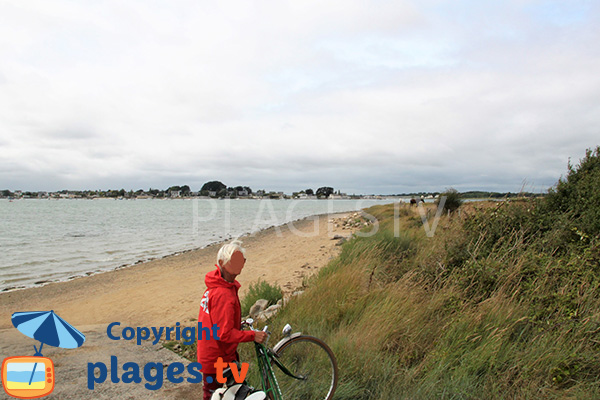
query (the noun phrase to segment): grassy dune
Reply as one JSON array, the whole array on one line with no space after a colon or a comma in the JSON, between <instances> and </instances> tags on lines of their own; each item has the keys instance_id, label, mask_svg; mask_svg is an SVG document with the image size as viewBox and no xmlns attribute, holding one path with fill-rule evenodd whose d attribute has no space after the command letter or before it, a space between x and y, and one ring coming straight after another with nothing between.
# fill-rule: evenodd
<instances>
[{"instance_id":1,"label":"grassy dune","mask_svg":"<svg viewBox=\"0 0 600 400\"><path fill-rule=\"evenodd\" d=\"M308 283L304 294L292 299L269 325L275 333L288 321L295 328L324 339L336 353L342 375L336 399L383 399L592 398L600 397L600 159L597 148L587 154L545 198L463 205L459 212L441 218L433 237L426 237L419 213L407 206L375 206L365 211L379 220L378 230L374 235L354 238L343 245L342 253ZM429 212L430 226L435 213Z\"/></svg>"}]
</instances>

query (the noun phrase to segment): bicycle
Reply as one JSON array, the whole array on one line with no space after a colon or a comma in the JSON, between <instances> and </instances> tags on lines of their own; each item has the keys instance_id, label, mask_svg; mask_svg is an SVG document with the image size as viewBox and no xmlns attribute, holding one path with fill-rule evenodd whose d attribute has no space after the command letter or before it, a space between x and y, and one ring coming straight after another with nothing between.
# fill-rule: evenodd
<instances>
[{"instance_id":1,"label":"bicycle","mask_svg":"<svg viewBox=\"0 0 600 400\"><path fill-rule=\"evenodd\" d=\"M292 327L288 324L282 329L284 337L272 348L266 347L270 334L266 325L263 331L269 333L265 345L254 342L262 388L269 400L331 400L336 390L338 378L338 370L336 358L330 348L321 340L312 336L304 335L300 332L292 333ZM254 320L248 319L241 324L252 330L259 331L253 327Z\"/></svg>"}]
</instances>

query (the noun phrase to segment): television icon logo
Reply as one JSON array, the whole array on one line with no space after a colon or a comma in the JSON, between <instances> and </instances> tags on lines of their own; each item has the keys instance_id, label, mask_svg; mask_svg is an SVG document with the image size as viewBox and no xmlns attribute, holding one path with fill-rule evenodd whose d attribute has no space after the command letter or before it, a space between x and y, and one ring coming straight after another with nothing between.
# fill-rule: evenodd
<instances>
[{"instance_id":1,"label":"television icon logo","mask_svg":"<svg viewBox=\"0 0 600 400\"><path fill-rule=\"evenodd\" d=\"M44 397L54 391L55 381L54 365L51 359L43 357L42 350L44 344L56 347L71 349L80 347L85 341L85 336L51 310L52 311L41 311L19 312L13 313L11 320L15 328L25 335L41 342L39 349L34 345L35 356L10 357L3 360L1 374L3 388L9 396L25 399Z\"/></svg>"},{"instance_id":2,"label":"television icon logo","mask_svg":"<svg viewBox=\"0 0 600 400\"><path fill-rule=\"evenodd\" d=\"M43 397L49 394L54 390L55 382L54 365L51 359L46 357L28 356L20 357L9 357L5 359L2 364L1 374L3 387L6 393L10 396L23 399L27 399Z\"/></svg>"}]
</instances>

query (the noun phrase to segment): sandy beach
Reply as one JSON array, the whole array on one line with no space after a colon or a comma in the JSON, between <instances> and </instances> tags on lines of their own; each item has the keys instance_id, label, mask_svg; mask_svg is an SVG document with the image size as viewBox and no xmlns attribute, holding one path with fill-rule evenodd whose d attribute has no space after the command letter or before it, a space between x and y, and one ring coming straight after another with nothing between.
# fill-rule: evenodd
<instances>
[{"instance_id":1,"label":"sandy beach","mask_svg":"<svg viewBox=\"0 0 600 400\"><path fill-rule=\"evenodd\" d=\"M124 326L174 326L178 321L183 325L193 325L197 320L200 297L205 289L204 275L215 267L216 255L220 245L216 244L209 247L159 259L125 268L65 282L0 294L0 358L21 355L32 355L35 341L21 334L11 324L11 314L18 311L52 310L87 335L86 343L80 349L70 350L47 347L44 355L53 359L57 366L57 383L54 393L62 398L115 398L120 387L127 391L129 397L183 398L188 397L185 393L195 393L198 388L190 384L173 385L165 381L164 389L153 392L146 390L142 384L136 385L105 383L93 391L86 389L86 362L108 361L110 355L127 354L132 362L146 354L152 354L154 362L168 362L178 360L178 356L148 342L140 347L131 342L108 340L106 333L107 324L117 321ZM313 274L339 253L338 240L331 240L334 235L349 236L353 231L334 224L352 212L330 216L323 215L268 229L243 237L247 263L238 280L242 286L240 293L241 298L251 283L260 279L279 284L288 294L301 285L303 277ZM67 387L59 381L70 381Z\"/></svg>"}]
</instances>

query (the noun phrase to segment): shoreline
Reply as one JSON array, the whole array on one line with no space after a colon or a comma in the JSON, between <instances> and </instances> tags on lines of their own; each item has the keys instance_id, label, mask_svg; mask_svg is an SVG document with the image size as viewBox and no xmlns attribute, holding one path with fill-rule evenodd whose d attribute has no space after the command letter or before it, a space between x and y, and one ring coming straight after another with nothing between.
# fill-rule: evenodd
<instances>
[{"instance_id":1,"label":"shoreline","mask_svg":"<svg viewBox=\"0 0 600 400\"><path fill-rule=\"evenodd\" d=\"M222 244L235 238L229 235L227 237L207 244L203 246L180 250L156 257L140 258L134 262L105 269L96 269L89 271L78 272L77 274L63 278L54 278L50 277L46 278L40 277L40 281L34 283L29 285L12 285L6 288L0 289L0 295L7 293L44 287L49 285L67 282L120 270L171 257L175 257L189 252L193 252L205 249L212 246ZM279 225L273 225L262 228L255 231L245 232L236 237L241 239L255 235L261 232L284 227L293 224L307 220L311 220L315 218L327 217L351 213L360 212L363 210L354 210L330 213L321 213L308 216L289 221Z\"/></svg>"},{"instance_id":2,"label":"shoreline","mask_svg":"<svg viewBox=\"0 0 600 400\"><path fill-rule=\"evenodd\" d=\"M65 349L49 346L44 348L44 356L53 359L62 383L56 386L53 394L58 398L73 399L153 398L168 399L198 398L198 386L190 383L175 384L165 381L161 390L149 391L141 384L104 383L91 392L87 387L87 369L90 362L101 362L111 366L112 355L122 362L137 362L140 366L150 362L171 363L188 361L159 345L146 341L139 346L133 341L109 339L106 328L113 322L119 322L121 327L174 326L179 323L183 326L193 326L197 321L201 298L205 288L204 275L215 268L216 256L220 246L216 243L202 249L187 251L180 254L76 279L15 291L0 293L0 358L33 354L32 345L38 342L22 334L12 326L11 316L14 312L52 310L86 336L86 343L79 349ZM361 215L361 210L303 218L295 221L292 229L289 223L272 227L241 237L246 251L247 262L241 274L237 278L241 285L239 295L242 299L250 285L260 279L280 286L286 294L292 293L308 277L316 273L340 252L340 237L350 237L363 223L343 224L348 220L354 220L354 215Z\"/></svg>"},{"instance_id":3,"label":"shoreline","mask_svg":"<svg viewBox=\"0 0 600 400\"><path fill-rule=\"evenodd\" d=\"M56 282L49 282L42 285L0 292L0 329L11 328L10 317L14 311L53 309L58 312L62 309L68 310L64 318L73 324L107 322L108 309L122 310L125 318L132 321L157 320L157 314L166 315L165 311L152 312L138 305L131 307L119 303L131 298L145 304L146 288L153 292L162 288L173 291L185 288L187 293L194 293L194 299L203 292L203 275L214 267L218 245L234 238L228 238L199 248L186 250L151 260L113 268L109 270ZM262 279L279 284L286 293L299 286L304 276L314 273L328 262L336 254L335 242L330 237L341 234L347 236L353 232L330 227L329 221L362 212L358 211L318 214L262 229L239 237L249 252L249 267L238 279L242 285L240 297L244 294L251 282ZM180 322L193 317L189 314L170 322ZM258 254L264 261L252 260L254 248ZM271 260L277 261L277 265L268 265ZM190 279L182 279L181 275L190 275ZM294 252L299 259L289 258ZM288 270L282 263L292 264ZM292 252L289 248L297 248L301 251ZM178 298L185 303L193 300ZM311 232L317 226L318 234ZM170 321L160 318L164 324ZM87 307L92 308L87 312L83 311ZM73 315L70 321L69 312ZM304 258L305 262L298 264ZM159 310L165 307L155 307Z\"/></svg>"}]
</instances>

